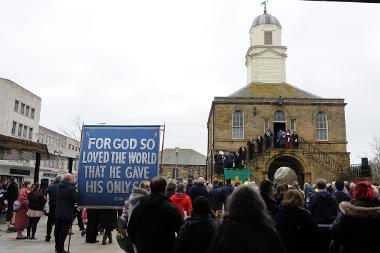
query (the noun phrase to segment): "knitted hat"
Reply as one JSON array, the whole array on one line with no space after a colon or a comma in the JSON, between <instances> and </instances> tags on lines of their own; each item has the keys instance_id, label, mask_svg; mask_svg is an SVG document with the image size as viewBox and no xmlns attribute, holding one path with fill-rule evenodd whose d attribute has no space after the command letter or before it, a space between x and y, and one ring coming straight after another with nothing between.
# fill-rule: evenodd
<instances>
[{"instance_id":1,"label":"knitted hat","mask_svg":"<svg viewBox=\"0 0 380 253\"><path fill-rule=\"evenodd\" d=\"M372 200L376 198L376 195L370 183L366 181L362 181L362 182L357 183L354 189L353 194L353 200L359 201L362 200Z\"/></svg>"}]
</instances>

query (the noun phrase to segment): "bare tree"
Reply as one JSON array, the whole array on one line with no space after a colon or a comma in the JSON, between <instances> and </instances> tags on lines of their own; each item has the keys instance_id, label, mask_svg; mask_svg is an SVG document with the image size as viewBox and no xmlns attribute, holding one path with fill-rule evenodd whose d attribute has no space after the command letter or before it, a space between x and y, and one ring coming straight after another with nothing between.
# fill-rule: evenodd
<instances>
[{"instance_id":1,"label":"bare tree","mask_svg":"<svg viewBox=\"0 0 380 253\"><path fill-rule=\"evenodd\" d=\"M60 131L65 135L80 142L81 140L82 127L84 123L83 118L82 120L80 113L78 116L73 119L72 120L72 126L70 129L64 128L59 128Z\"/></svg>"},{"instance_id":2,"label":"bare tree","mask_svg":"<svg viewBox=\"0 0 380 253\"><path fill-rule=\"evenodd\" d=\"M380 182L380 137L374 137L373 150L373 157L370 162L370 164L372 169L372 173L373 181L376 182Z\"/></svg>"}]
</instances>

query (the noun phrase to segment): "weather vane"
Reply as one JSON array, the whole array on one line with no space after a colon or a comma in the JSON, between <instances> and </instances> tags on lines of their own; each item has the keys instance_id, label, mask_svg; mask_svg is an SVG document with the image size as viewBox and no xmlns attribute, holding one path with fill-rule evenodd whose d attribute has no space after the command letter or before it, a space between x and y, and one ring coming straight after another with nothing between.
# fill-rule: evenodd
<instances>
[{"instance_id":1,"label":"weather vane","mask_svg":"<svg viewBox=\"0 0 380 253\"><path fill-rule=\"evenodd\" d=\"M266 8L267 6L267 4L269 0L266 0L262 2L261 5L264 5L264 14L268 13L267 12Z\"/></svg>"}]
</instances>

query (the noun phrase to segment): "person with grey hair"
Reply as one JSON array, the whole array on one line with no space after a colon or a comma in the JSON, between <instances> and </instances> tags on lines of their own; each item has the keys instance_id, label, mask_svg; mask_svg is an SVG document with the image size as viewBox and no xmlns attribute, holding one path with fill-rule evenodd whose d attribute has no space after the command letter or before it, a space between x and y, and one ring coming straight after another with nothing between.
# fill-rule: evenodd
<instances>
[{"instance_id":1,"label":"person with grey hair","mask_svg":"<svg viewBox=\"0 0 380 253\"><path fill-rule=\"evenodd\" d=\"M265 204L258 191L254 190L252 186L248 185L242 185L235 189L227 203L225 216L222 223L218 229L209 247L209 253L249 252L262 253L272 252L281 253L285 253L286 249L279 234L275 228L273 220L269 214Z\"/></svg>"},{"instance_id":2,"label":"person with grey hair","mask_svg":"<svg viewBox=\"0 0 380 253\"><path fill-rule=\"evenodd\" d=\"M192 208L192 203L191 199L185 192L185 184L183 183L178 183L176 187L175 195L174 193L170 198L170 199L175 206L179 209L183 218L188 218L186 217L191 216Z\"/></svg>"},{"instance_id":3,"label":"person with grey hair","mask_svg":"<svg viewBox=\"0 0 380 253\"><path fill-rule=\"evenodd\" d=\"M127 217L131 217L131 215L136 206L140 203L140 201L148 197L150 193L150 182L146 180L143 181L142 180L139 186L132 189L132 192L128 200L128 206Z\"/></svg>"},{"instance_id":4,"label":"person with grey hair","mask_svg":"<svg viewBox=\"0 0 380 253\"><path fill-rule=\"evenodd\" d=\"M54 226L55 222L56 199L57 189L58 191L58 186L62 178L62 176L61 175L57 175L53 183L49 185L48 190L47 190L49 202L48 201L49 206L49 210L47 223L47 227L45 241L50 241L51 237L52 227Z\"/></svg>"},{"instance_id":5,"label":"person with grey hair","mask_svg":"<svg viewBox=\"0 0 380 253\"><path fill-rule=\"evenodd\" d=\"M67 253L64 249L64 243L69 232L70 227L72 223L75 212L75 205L79 199L79 195L76 188L74 184L73 176L69 173L64 174L61 182L59 183L56 195L56 203L55 218L56 216L55 225L55 248L57 253Z\"/></svg>"}]
</instances>

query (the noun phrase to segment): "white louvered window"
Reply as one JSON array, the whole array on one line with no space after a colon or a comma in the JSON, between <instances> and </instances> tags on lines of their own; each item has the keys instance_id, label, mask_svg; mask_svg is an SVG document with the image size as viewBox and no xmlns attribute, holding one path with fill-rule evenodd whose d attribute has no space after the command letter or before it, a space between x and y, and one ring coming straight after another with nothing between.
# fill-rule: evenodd
<instances>
[{"instance_id":1,"label":"white louvered window","mask_svg":"<svg viewBox=\"0 0 380 253\"><path fill-rule=\"evenodd\" d=\"M264 45L271 45L273 44L272 39L272 31L264 31Z\"/></svg>"}]
</instances>

